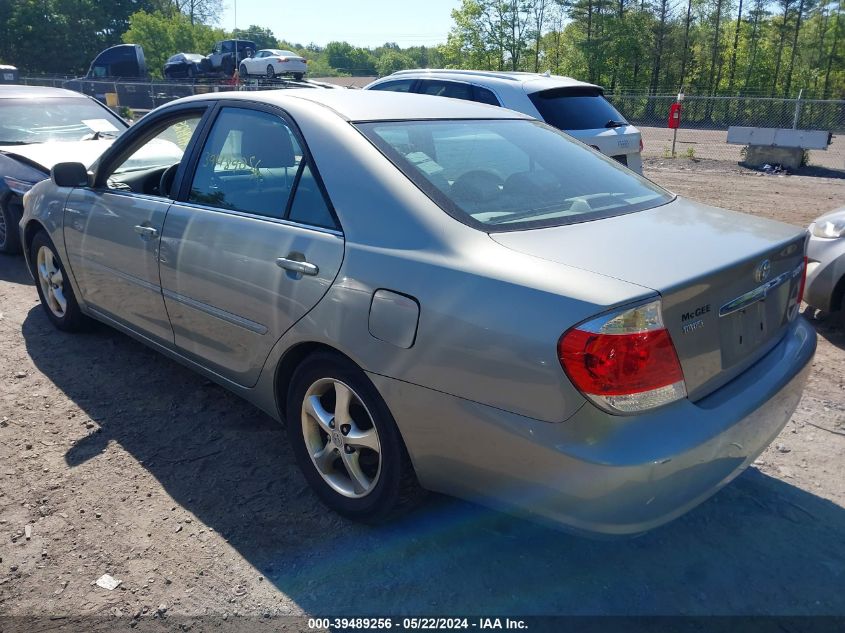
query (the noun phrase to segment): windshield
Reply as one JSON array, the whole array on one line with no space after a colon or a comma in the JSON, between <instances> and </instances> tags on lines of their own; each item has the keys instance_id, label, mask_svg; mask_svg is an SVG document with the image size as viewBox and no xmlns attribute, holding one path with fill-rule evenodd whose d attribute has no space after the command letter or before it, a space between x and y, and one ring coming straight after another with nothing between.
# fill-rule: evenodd
<instances>
[{"instance_id":1,"label":"windshield","mask_svg":"<svg viewBox=\"0 0 845 633\"><path fill-rule=\"evenodd\" d=\"M562 130L579 130L598 129L628 124L625 118L604 98L599 90L594 88L565 88L542 91L530 94L529 98L547 123Z\"/></svg>"},{"instance_id":2,"label":"windshield","mask_svg":"<svg viewBox=\"0 0 845 633\"><path fill-rule=\"evenodd\" d=\"M68 98L32 99L0 99L0 145L17 145L55 141L75 141L103 137L116 137L126 129L126 124L108 110L89 98Z\"/></svg>"},{"instance_id":3,"label":"windshield","mask_svg":"<svg viewBox=\"0 0 845 633\"><path fill-rule=\"evenodd\" d=\"M524 120L482 120L448 121L363 122L358 127L390 160L447 212L466 224L488 232L514 230L581 222L655 207L672 200L671 194L606 157L589 149L566 135L540 122Z\"/></svg>"}]
</instances>

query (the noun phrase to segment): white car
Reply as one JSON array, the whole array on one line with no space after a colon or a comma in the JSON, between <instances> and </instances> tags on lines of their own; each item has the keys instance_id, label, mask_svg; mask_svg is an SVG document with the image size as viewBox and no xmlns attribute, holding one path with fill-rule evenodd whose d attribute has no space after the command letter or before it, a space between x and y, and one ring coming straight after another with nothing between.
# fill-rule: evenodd
<instances>
[{"instance_id":1,"label":"white car","mask_svg":"<svg viewBox=\"0 0 845 633\"><path fill-rule=\"evenodd\" d=\"M256 52L254 56L242 60L238 70L241 77L263 75L271 79L279 75L292 75L297 80L301 80L307 71L307 60L291 51L276 49L263 49Z\"/></svg>"},{"instance_id":2,"label":"white car","mask_svg":"<svg viewBox=\"0 0 845 633\"><path fill-rule=\"evenodd\" d=\"M417 69L396 72L367 86L366 89L418 93L475 101L508 108L542 120L616 160L638 173L642 173L642 143L640 131L628 122L604 97L602 87L567 77L536 73Z\"/></svg>"}]
</instances>

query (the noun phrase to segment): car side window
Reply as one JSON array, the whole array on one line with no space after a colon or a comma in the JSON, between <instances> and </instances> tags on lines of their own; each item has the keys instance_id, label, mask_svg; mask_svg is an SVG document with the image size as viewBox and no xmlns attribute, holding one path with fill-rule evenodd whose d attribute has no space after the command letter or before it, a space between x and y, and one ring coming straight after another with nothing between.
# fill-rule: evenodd
<instances>
[{"instance_id":1,"label":"car side window","mask_svg":"<svg viewBox=\"0 0 845 633\"><path fill-rule=\"evenodd\" d=\"M278 116L264 112L240 108L224 108L216 119L200 155L190 190L189 201L208 206L251 213L279 219L283 219L303 156L303 151L291 130L284 120Z\"/></svg>"},{"instance_id":2,"label":"car side window","mask_svg":"<svg viewBox=\"0 0 845 633\"><path fill-rule=\"evenodd\" d=\"M429 80L422 80L417 91L422 94L447 97L466 100L473 100L473 96L472 85L447 81Z\"/></svg>"},{"instance_id":3,"label":"car side window","mask_svg":"<svg viewBox=\"0 0 845 633\"><path fill-rule=\"evenodd\" d=\"M301 173L296 188L289 216L290 220L296 222L324 228L337 229L339 228L322 194L321 190L307 163Z\"/></svg>"},{"instance_id":4,"label":"car side window","mask_svg":"<svg viewBox=\"0 0 845 633\"><path fill-rule=\"evenodd\" d=\"M189 112L162 124L153 137L145 140L136 145L131 154L112 167L107 177L106 187L114 190L131 191L151 195L172 196L169 187L173 185L176 169L183 157L186 150L198 127L204 112ZM164 182L168 187L168 191L160 191L160 185ZM162 178L169 169L168 178Z\"/></svg>"},{"instance_id":5,"label":"car side window","mask_svg":"<svg viewBox=\"0 0 845 633\"><path fill-rule=\"evenodd\" d=\"M474 100L478 102L496 106L500 106L501 105L495 94L491 90L478 86L474 86L475 95Z\"/></svg>"},{"instance_id":6,"label":"car side window","mask_svg":"<svg viewBox=\"0 0 845 633\"><path fill-rule=\"evenodd\" d=\"M373 86L369 89L376 90L403 92L410 92L413 85L416 80L412 79L402 79L383 83Z\"/></svg>"}]
</instances>

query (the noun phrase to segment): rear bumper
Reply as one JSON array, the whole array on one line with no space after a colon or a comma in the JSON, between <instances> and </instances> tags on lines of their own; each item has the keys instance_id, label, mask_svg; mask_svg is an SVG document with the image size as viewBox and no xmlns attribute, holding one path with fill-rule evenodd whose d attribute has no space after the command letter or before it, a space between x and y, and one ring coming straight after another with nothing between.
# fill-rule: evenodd
<instances>
[{"instance_id":1,"label":"rear bumper","mask_svg":"<svg viewBox=\"0 0 845 633\"><path fill-rule=\"evenodd\" d=\"M676 518L709 497L743 471L764 450L789 420L801 397L816 345L815 331L800 317L771 352L733 381L696 403L684 400L646 415L631 417L610 416L587 403L568 421L557 424L544 423L380 376L371 376L394 414L421 482L425 487L504 510L518 512L584 532L621 535L643 532Z\"/></svg>"},{"instance_id":2,"label":"rear bumper","mask_svg":"<svg viewBox=\"0 0 845 633\"><path fill-rule=\"evenodd\" d=\"M307 65L303 63L299 62L283 62L275 64L275 69L277 73L305 73L307 70Z\"/></svg>"}]
</instances>

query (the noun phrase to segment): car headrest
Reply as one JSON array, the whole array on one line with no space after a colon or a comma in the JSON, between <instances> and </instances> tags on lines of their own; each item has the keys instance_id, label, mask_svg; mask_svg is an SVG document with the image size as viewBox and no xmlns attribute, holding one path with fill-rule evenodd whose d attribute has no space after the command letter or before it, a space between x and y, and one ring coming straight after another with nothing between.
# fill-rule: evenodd
<instances>
[{"instance_id":1,"label":"car headrest","mask_svg":"<svg viewBox=\"0 0 845 633\"><path fill-rule=\"evenodd\" d=\"M251 164L256 164L261 168L271 168L292 167L297 164L290 132L283 124L263 123L258 125L249 127L244 133L241 143L241 155ZM248 159L254 159L254 163Z\"/></svg>"}]
</instances>

